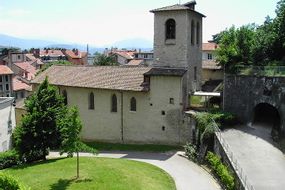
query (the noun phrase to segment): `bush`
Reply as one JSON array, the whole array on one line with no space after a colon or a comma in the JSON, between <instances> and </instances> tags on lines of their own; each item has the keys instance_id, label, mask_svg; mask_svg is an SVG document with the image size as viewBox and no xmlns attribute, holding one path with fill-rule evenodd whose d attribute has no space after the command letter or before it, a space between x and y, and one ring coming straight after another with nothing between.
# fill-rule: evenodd
<instances>
[{"instance_id":1,"label":"bush","mask_svg":"<svg viewBox=\"0 0 285 190\"><path fill-rule=\"evenodd\" d=\"M235 187L234 178L232 174L230 172L227 166L226 166L221 162L221 158L213 153L212 152L208 152L206 158L210 166L217 175L224 186L229 190L233 190Z\"/></svg>"},{"instance_id":2,"label":"bush","mask_svg":"<svg viewBox=\"0 0 285 190\"><path fill-rule=\"evenodd\" d=\"M27 190L30 188L27 188L21 184L15 179L11 176L3 173L0 173L0 189L3 190Z\"/></svg>"},{"instance_id":3,"label":"bush","mask_svg":"<svg viewBox=\"0 0 285 190\"><path fill-rule=\"evenodd\" d=\"M196 146L190 143L187 143L184 147L185 151L185 155L191 160L195 162L197 161L197 151Z\"/></svg>"},{"instance_id":4,"label":"bush","mask_svg":"<svg viewBox=\"0 0 285 190\"><path fill-rule=\"evenodd\" d=\"M0 169L8 168L12 166L17 165L21 163L20 160L18 152L15 150L11 150L9 151L5 151L7 152L0 153Z\"/></svg>"}]
</instances>

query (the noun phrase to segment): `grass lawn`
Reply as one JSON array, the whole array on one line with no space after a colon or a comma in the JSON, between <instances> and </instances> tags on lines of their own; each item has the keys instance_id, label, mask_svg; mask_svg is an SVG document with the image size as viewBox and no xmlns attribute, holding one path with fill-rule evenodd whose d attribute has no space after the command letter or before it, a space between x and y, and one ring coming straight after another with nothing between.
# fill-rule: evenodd
<instances>
[{"instance_id":1,"label":"grass lawn","mask_svg":"<svg viewBox=\"0 0 285 190\"><path fill-rule=\"evenodd\" d=\"M3 170L6 174L6 172L15 177L22 183L34 190L66 190L64 189L73 190L125 190L131 189L140 190L176 190L175 185L173 180L166 172L155 166L146 163L121 159L104 158L84 157L80 157L80 178L75 181L76 171L76 158L69 158L53 159L33 164Z\"/></svg>"},{"instance_id":2,"label":"grass lawn","mask_svg":"<svg viewBox=\"0 0 285 190\"><path fill-rule=\"evenodd\" d=\"M85 142L85 144L94 148L99 151L138 151L157 152L165 152L173 150L183 150L183 147L181 146L160 145L155 145L147 144L143 145L133 144L115 144L111 143L93 142Z\"/></svg>"}]
</instances>

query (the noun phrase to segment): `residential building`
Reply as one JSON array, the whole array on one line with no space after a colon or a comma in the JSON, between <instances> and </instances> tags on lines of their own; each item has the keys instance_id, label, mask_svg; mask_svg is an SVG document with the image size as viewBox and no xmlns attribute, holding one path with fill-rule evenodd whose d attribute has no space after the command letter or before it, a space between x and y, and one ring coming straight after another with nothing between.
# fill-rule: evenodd
<instances>
[{"instance_id":1,"label":"residential building","mask_svg":"<svg viewBox=\"0 0 285 190\"><path fill-rule=\"evenodd\" d=\"M203 43L202 49L203 53L202 64L202 82L203 86L202 87L204 91L211 91L215 89L222 81L224 76L224 73L222 67L216 62L215 53L214 53L218 46L216 43L210 42L208 43Z\"/></svg>"},{"instance_id":2,"label":"residential building","mask_svg":"<svg viewBox=\"0 0 285 190\"><path fill-rule=\"evenodd\" d=\"M112 52L109 54L115 56L115 61L121 65L125 65L129 63L130 61L134 59L134 55L135 51L129 50L117 50Z\"/></svg>"},{"instance_id":3,"label":"residential building","mask_svg":"<svg viewBox=\"0 0 285 190\"><path fill-rule=\"evenodd\" d=\"M10 97L4 97L6 98L0 97L0 138L0 152L3 152L7 150L11 149L12 145L12 132L16 125L15 118L14 98Z\"/></svg>"},{"instance_id":4,"label":"residential building","mask_svg":"<svg viewBox=\"0 0 285 190\"><path fill-rule=\"evenodd\" d=\"M49 62L64 60L66 60L66 57L61 50L47 49L43 49L45 50L41 50L38 52L39 51L35 51L35 53L39 53L39 55L40 58L44 63ZM36 54L35 54L36 58L38 55Z\"/></svg>"},{"instance_id":5,"label":"residential building","mask_svg":"<svg viewBox=\"0 0 285 190\"><path fill-rule=\"evenodd\" d=\"M72 49L74 50L62 50L62 51L66 57L68 61L76 65L87 65L88 63L87 52L82 52L77 49Z\"/></svg>"},{"instance_id":6,"label":"residential building","mask_svg":"<svg viewBox=\"0 0 285 190\"><path fill-rule=\"evenodd\" d=\"M8 66L4 65L0 65L0 97L11 97L12 95L12 77L14 73L13 72Z\"/></svg>"},{"instance_id":7,"label":"residential building","mask_svg":"<svg viewBox=\"0 0 285 190\"><path fill-rule=\"evenodd\" d=\"M15 97L15 101L17 102L27 97L31 94L32 90L32 88L30 84L28 84L22 80L22 78L18 76L14 76L12 80L13 82L13 96Z\"/></svg>"},{"instance_id":8,"label":"residential building","mask_svg":"<svg viewBox=\"0 0 285 190\"><path fill-rule=\"evenodd\" d=\"M149 66L153 65L153 52L151 51L143 51L139 50L138 52L134 53L134 60L141 60L144 61L138 65L144 65ZM130 63L127 65L133 65L135 63L138 63L138 61L136 62L137 61L133 61L135 62L130 64Z\"/></svg>"}]
</instances>

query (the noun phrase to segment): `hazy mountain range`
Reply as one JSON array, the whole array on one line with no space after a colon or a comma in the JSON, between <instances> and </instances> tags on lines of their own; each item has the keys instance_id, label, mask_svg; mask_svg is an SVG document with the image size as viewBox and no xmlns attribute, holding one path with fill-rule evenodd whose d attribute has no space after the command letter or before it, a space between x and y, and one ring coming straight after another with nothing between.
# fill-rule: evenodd
<instances>
[{"instance_id":1,"label":"hazy mountain range","mask_svg":"<svg viewBox=\"0 0 285 190\"><path fill-rule=\"evenodd\" d=\"M0 35L0 48L4 46L7 47L17 47L22 49L22 50L26 49L35 48L43 48L48 47L53 48L57 47L58 48L62 48L71 49L76 48L82 51L86 51L87 49L87 45L82 44L66 43L62 43L54 41L39 40L33 39L24 39L7 35L1 34ZM89 44L89 52L92 54L98 51L98 52L102 52L105 48L115 47L119 48L134 49L151 50L153 46L152 42L148 40L139 38L135 38L137 39L131 39L119 41L109 45L105 47L100 47L90 46Z\"/></svg>"}]
</instances>

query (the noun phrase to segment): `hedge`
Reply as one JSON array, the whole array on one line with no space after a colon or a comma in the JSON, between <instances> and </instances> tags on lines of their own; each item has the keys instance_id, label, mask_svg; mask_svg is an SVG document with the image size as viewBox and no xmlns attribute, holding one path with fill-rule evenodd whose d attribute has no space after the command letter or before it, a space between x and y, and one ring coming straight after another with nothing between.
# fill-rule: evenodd
<instances>
[{"instance_id":1,"label":"hedge","mask_svg":"<svg viewBox=\"0 0 285 190\"><path fill-rule=\"evenodd\" d=\"M232 175L227 166L226 166L221 162L221 158L213 153L212 152L208 152L206 158L206 159L208 162L213 171L216 173L222 183L226 188L228 190L234 190L235 188L235 184L233 175Z\"/></svg>"},{"instance_id":2,"label":"hedge","mask_svg":"<svg viewBox=\"0 0 285 190\"><path fill-rule=\"evenodd\" d=\"M8 168L12 166L20 164L21 162L20 163L20 158L18 152L15 150L11 150L4 152L0 153L0 169Z\"/></svg>"},{"instance_id":3,"label":"hedge","mask_svg":"<svg viewBox=\"0 0 285 190\"><path fill-rule=\"evenodd\" d=\"M0 173L0 189L3 190L27 190L31 189L24 186L20 183L16 179L9 175L4 173Z\"/></svg>"}]
</instances>

